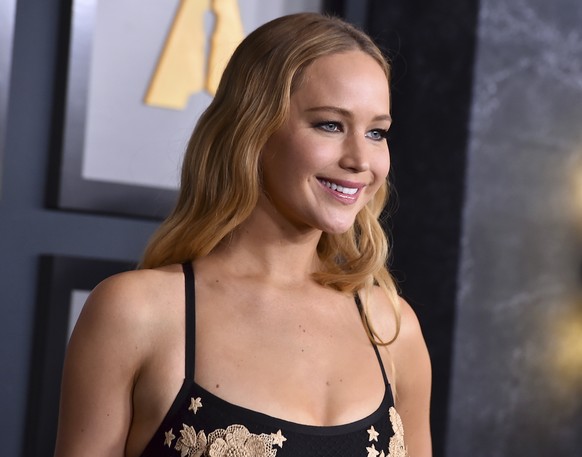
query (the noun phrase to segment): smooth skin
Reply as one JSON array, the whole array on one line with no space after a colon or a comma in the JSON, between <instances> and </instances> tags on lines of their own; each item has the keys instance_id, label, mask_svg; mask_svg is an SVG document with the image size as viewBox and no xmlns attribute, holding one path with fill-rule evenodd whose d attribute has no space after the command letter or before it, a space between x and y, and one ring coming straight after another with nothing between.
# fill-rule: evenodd
<instances>
[{"instance_id":1,"label":"smooth skin","mask_svg":"<svg viewBox=\"0 0 582 457\"><path fill-rule=\"evenodd\" d=\"M320 58L305 70L305 81L292 96L290 117L269 141L262 153L265 190L251 216L235 231L231 239L195 262L197 320L195 381L204 388L231 403L297 423L323 426L345 424L367 416L377 409L385 393L381 371L352 297L320 286L310 276L319 266L315 248L323 231L340 234L353 224L356 214L369 201L386 178L390 166L389 151L384 136L390 125L388 83L380 66L365 53L354 51ZM129 272L106 279L90 294L70 341L65 362L56 456L139 456L165 416L184 379L184 278L179 264L161 268ZM401 300L402 326L397 341L380 351L391 381L396 381L396 407L403 421L406 441L411 457L431 457L429 410L431 378L430 361L417 319L409 304ZM383 339L391 339L396 324L388 299L378 288L370 299L370 315ZM349 189L347 194L329 187L331 181Z\"/></svg>"}]
</instances>

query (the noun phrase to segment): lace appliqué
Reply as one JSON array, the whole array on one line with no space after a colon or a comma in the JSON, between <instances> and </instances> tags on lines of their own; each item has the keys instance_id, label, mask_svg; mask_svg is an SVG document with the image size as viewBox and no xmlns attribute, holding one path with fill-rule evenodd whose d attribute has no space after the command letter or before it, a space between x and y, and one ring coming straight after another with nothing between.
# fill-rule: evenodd
<instances>
[{"instance_id":1,"label":"lace appliqu\u00e9","mask_svg":"<svg viewBox=\"0 0 582 457\"><path fill-rule=\"evenodd\" d=\"M193 426L184 425L175 446L175 450L180 452L180 457L276 457L277 451L273 446L277 445L281 448L286 438L282 435L280 430L275 434L268 435L263 433L259 435L250 433L248 429L242 425L232 425L224 429L219 429L212 432L207 436L203 430L196 432ZM173 438L169 439L167 432L165 445L169 446Z\"/></svg>"},{"instance_id":2,"label":"lace appliqu\u00e9","mask_svg":"<svg viewBox=\"0 0 582 457\"><path fill-rule=\"evenodd\" d=\"M198 457L202 456L206 449L207 443L207 438L204 431L196 432L193 426L189 426L183 423L183 427L180 433L181 437L178 440L174 449L180 452L181 457Z\"/></svg>"},{"instance_id":3,"label":"lace appliqu\u00e9","mask_svg":"<svg viewBox=\"0 0 582 457\"><path fill-rule=\"evenodd\" d=\"M404 442L404 431L402 421L398 413L394 407L390 407L389 412L390 420L394 434L390 439L389 444L389 453L387 457L409 457L407 449Z\"/></svg>"},{"instance_id":4,"label":"lace appliqu\u00e9","mask_svg":"<svg viewBox=\"0 0 582 457\"><path fill-rule=\"evenodd\" d=\"M275 457L277 452L273 447L273 436L264 433L259 435L250 433L248 429L242 425L230 425L226 430L219 429L213 432L208 435L208 445L207 456L212 457Z\"/></svg>"}]
</instances>

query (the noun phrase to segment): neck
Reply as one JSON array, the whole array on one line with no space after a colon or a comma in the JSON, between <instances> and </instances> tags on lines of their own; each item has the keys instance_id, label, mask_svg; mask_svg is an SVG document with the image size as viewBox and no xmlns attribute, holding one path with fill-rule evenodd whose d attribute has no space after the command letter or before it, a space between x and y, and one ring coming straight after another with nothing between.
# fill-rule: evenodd
<instances>
[{"instance_id":1,"label":"neck","mask_svg":"<svg viewBox=\"0 0 582 457\"><path fill-rule=\"evenodd\" d=\"M226 238L214 249L210 255L241 274L266 277L282 282L295 281L310 278L313 272L319 270L320 263L316 251L322 232L312 228L297 228L268 208L258 204L253 212L230 236Z\"/></svg>"}]
</instances>

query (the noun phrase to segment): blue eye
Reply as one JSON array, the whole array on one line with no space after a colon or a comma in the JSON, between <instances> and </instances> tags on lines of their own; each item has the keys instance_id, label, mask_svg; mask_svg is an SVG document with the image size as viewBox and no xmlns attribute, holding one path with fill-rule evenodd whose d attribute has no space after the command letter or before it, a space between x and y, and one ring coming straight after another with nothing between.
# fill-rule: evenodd
<instances>
[{"instance_id":1,"label":"blue eye","mask_svg":"<svg viewBox=\"0 0 582 457\"><path fill-rule=\"evenodd\" d=\"M376 141L380 141L384 139L387 139L388 135L388 130L380 129L374 129L370 131L365 135L369 138Z\"/></svg>"},{"instance_id":2,"label":"blue eye","mask_svg":"<svg viewBox=\"0 0 582 457\"><path fill-rule=\"evenodd\" d=\"M324 121L326 122L322 122L315 124L315 127L319 129L323 130L327 132L340 132L342 131L342 127L340 123L339 122L329 121Z\"/></svg>"}]
</instances>

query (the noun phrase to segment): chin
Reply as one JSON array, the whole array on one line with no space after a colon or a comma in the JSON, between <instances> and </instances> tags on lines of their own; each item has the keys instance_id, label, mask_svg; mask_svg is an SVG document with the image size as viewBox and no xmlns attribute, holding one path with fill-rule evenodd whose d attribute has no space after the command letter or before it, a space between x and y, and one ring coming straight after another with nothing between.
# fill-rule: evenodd
<instances>
[{"instance_id":1,"label":"chin","mask_svg":"<svg viewBox=\"0 0 582 457\"><path fill-rule=\"evenodd\" d=\"M347 232L353 227L354 223L354 221L350 222L352 223L346 224L334 224L336 225L326 227L322 229L323 232L332 235L339 235L343 234Z\"/></svg>"}]
</instances>

